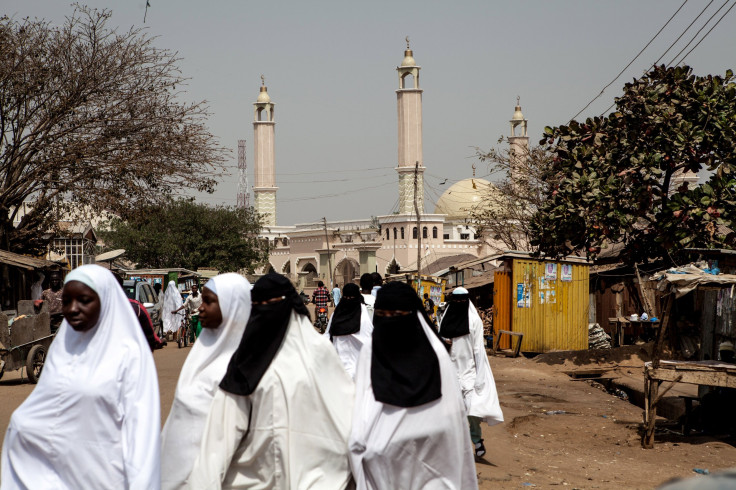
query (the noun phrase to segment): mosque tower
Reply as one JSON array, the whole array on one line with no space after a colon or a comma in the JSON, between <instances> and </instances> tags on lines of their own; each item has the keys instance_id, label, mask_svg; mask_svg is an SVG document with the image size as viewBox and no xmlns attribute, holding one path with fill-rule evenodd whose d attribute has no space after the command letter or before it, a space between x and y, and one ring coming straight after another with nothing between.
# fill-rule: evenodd
<instances>
[{"instance_id":1,"label":"mosque tower","mask_svg":"<svg viewBox=\"0 0 736 490\"><path fill-rule=\"evenodd\" d=\"M399 202L398 213L403 214L414 214L414 180L415 166L418 161L417 190L417 203L420 214L424 212L423 199L423 174L425 169L423 165L422 146L422 91L419 87L419 73L420 67L416 65L407 37L407 46L401 66L397 67L399 78L399 87L397 91L398 123L398 165L397 169L399 180ZM407 81L412 81L412 86L407 87Z\"/></svg>"},{"instance_id":2,"label":"mosque tower","mask_svg":"<svg viewBox=\"0 0 736 490\"><path fill-rule=\"evenodd\" d=\"M511 162L511 179L514 183L518 175L518 164L515 165L515 162L520 162L528 158L529 154L529 138L527 132L527 122L522 113L520 103L520 97L517 96L517 104L512 119L510 120L511 128L511 132L509 138L509 154Z\"/></svg>"},{"instance_id":3,"label":"mosque tower","mask_svg":"<svg viewBox=\"0 0 736 490\"><path fill-rule=\"evenodd\" d=\"M276 226L276 193L278 188L275 184L275 157L274 134L275 130L274 113L274 104L268 95L264 77L261 76L262 84L258 98L254 105L254 182L254 192L255 210L259 213L264 215L264 226Z\"/></svg>"}]
</instances>

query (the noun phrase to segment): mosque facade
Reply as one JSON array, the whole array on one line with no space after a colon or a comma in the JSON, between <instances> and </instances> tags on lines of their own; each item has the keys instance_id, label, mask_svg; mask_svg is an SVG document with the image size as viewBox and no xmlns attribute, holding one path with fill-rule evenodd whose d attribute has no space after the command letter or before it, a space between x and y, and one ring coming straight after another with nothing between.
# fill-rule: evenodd
<instances>
[{"instance_id":1,"label":"mosque facade","mask_svg":"<svg viewBox=\"0 0 736 490\"><path fill-rule=\"evenodd\" d=\"M318 280L342 286L367 272L378 272L383 275L399 271L416 271L419 255L422 271L439 259L459 255L485 256L495 250L494 244L482 237L468 221L470 210L482 204L482 196L494 190L493 183L474 177L455 182L439 197L432 214L424 214L422 131L422 91L419 81L420 70L407 43L402 64L397 67L398 87L396 91L398 114L398 159L396 168L398 185L398 213L366 219L318 222L284 226L277 224L276 206L277 202L274 105L264 84L254 105L254 209L265 216L262 238L270 243L269 261L263 272L271 270L289 276L300 289L315 287ZM511 123L511 143L514 147L529 148L525 121L518 103ZM417 209L421 220L417 226Z\"/></svg>"}]
</instances>

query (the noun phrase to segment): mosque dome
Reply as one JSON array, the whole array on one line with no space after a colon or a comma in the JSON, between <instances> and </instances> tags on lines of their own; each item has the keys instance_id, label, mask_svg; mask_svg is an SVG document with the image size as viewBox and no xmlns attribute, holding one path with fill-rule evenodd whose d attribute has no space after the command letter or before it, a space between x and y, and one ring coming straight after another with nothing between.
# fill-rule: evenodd
<instances>
[{"instance_id":1,"label":"mosque dome","mask_svg":"<svg viewBox=\"0 0 736 490\"><path fill-rule=\"evenodd\" d=\"M267 92L267 87L263 86L261 86L259 95L257 99L257 103L270 103L271 101L270 97Z\"/></svg>"},{"instance_id":2,"label":"mosque dome","mask_svg":"<svg viewBox=\"0 0 736 490\"><path fill-rule=\"evenodd\" d=\"M512 121L523 121L524 117L521 110L521 106L517 104L515 108L515 111L512 118Z\"/></svg>"},{"instance_id":3,"label":"mosque dome","mask_svg":"<svg viewBox=\"0 0 736 490\"><path fill-rule=\"evenodd\" d=\"M468 217L469 213L484 203L484 199L491 193L497 192L496 188L493 184L486 180L477 178L468 178L455 183L451 186L441 195L436 204L434 213L447 215L451 218L464 218Z\"/></svg>"},{"instance_id":4,"label":"mosque dome","mask_svg":"<svg viewBox=\"0 0 736 490\"><path fill-rule=\"evenodd\" d=\"M407 49L406 51L405 49L405 56L402 62L401 67L412 67L416 66L416 63L413 57L413 53L411 49Z\"/></svg>"}]
</instances>

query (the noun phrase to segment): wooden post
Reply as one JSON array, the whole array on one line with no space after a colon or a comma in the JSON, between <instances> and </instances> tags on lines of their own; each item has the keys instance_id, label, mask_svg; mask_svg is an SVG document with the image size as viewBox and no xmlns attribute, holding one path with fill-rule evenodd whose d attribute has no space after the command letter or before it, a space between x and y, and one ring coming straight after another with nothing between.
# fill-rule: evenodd
<instances>
[{"instance_id":1,"label":"wooden post","mask_svg":"<svg viewBox=\"0 0 736 490\"><path fill-rule=\"evenodd\" d=\"M650 379L646 366L644 371L645 381L645 417L644 429L641 444L643 448L648 449L653 448L654 442L654 434L656 418L656 405L660 398L658 395L659 387L661 381ZM674 292L670 292L664 298L664 304L662 308L663 315L658 336L652 351L651 365L651 369L657 369L659 366L662 347L666 334L667 329L671 316L671 311L674 305Z\"/></svg>"}]
</instances>

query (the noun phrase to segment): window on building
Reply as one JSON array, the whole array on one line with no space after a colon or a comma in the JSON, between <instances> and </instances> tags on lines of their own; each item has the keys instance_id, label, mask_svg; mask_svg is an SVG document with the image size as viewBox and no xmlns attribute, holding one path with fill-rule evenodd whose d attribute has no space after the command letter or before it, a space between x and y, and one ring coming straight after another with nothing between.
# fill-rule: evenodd
<instances>
[{"instance_id":1,"label":"window on building","mask_svg":"<svg viewBox=\"0 0 736 490\"><path fill-rule=\"evenodd\" d=\"M450 234L448 233L444 233L443 235L443 239L445 240L449 240L450 238Z\"/></svg>"},{"instance_id":2,"label":"window on building","mask_svg":"<svg viewBox=\"0 0 736 490\"><path fill-rule=\"evenodd\" d=\"M397 237L397 228L395 227L394 226L393 231L394 239L398 238Z\"/></svg>"},{"instance_id":3,"label":"window on building","mask_svg":"<svg viewBox=\"0 0 736 490\"><path fill-rule=\"evenodd\" d=\"M463 240L469 240L469 234L467 233L461 233L460 235L460 239Z\"/></svg>"},{"instance_id":4,"label":"window on building","mask_svg":"<svg viewBox=\"0 0 736 490\"><path fill-rule=\"evenodd\" d=\"M386 232L386 238L387 240L390 239L390 231L387 227Z\"/></svg>"},{"instance_id":5,"label":"window on building","mask_svg":"<svg viewBox=\"0 0 736 490\"><path fill-rule=\"evenodd\" d=\"M401 239L404 239L405 238L404 227L401 227L400 229L401 235Z\"/></svg>"},{"instance_id":6,"label":"window on building","mask_svg":"<svg viewBox=\"0 0 736 490\"><path fill-rule=\"evenodd\" d=\"M422 232L422 238L428 238L428 229L427 227L423 227Z\"/></svg>"},{"instance_id":7,"label":"window on building","mask_svg":"<svg viewBox=\"0 0 736 490\"><path fill-rule=\"evenodd\" d=\"M418 231L417 227L413 227L413 231L412 235L413 239L417 239L418 237Z\"/></svg>"},{"instance_id":8,"label":"window on building","mask_svg":"<svg viewBox=\"0 0 736 490\"><path fill-rule=\"evenodd\" d=\"M437 227L433 227L432 234L433 239L437 239L438 237L438 229Z\"/></svg>"}]
</instances>

